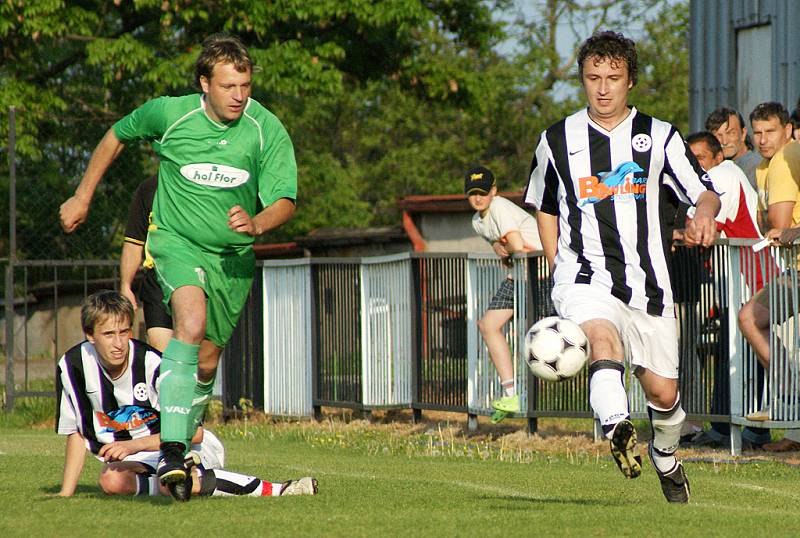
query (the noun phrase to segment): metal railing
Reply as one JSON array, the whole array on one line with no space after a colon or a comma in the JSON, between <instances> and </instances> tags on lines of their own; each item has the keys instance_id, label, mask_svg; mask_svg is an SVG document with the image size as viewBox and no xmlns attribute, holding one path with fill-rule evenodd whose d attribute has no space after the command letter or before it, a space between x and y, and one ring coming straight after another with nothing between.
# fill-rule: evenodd
<instances>
[{"instance_id":1,"label":"metal railing","mask_svg":"<svg viewBox=\"0 0 800 538\"><path fill-rule=\"evenodd\" d=\"M373 258L313 259L259 262L261 277L256 279L245 312L222 359L224 406L235 407L243 397L273 415L310 416L324 406L348 407L366 410L388 407L457 411L474 417L491 413L489 402L500 393L499 381L476 325L507 270L493 256L414 254ZM772 248L753 254L751 241L721 241L708 251L677 249L674 258L676 312L680 338L682 403L690 418L764 427L800 427L797 298L797 248ZM73 342L64 333L64 325L79 325L75 315L81 299L98 288L118 285L117 265L115 261L77 262L16 261L11 268L17 299L13 305L12 334L13 358L29 363L31 341L51 340L52 362ZM505 332L514 357L515 379L523 404L520 416L529 418L532 429L538 416L591 417L586 371L562 383L547 383L531 376L522 357L525 330L535 321L553 313L548 268L542 255L536 254L516 259L512 272L515 283L514 315ZM773 351L767 376L737 327L738 310L765 281L775 281L779 273L788 286L770 286ZM627 374L632 415L646 416L646 400L631 373ZM6 404L18 396L42 395L30 390L26 374L21 383L13 381L6 386ZM747 421L746 416L769 403L771 417L767 423ZM49 329L30 334L36 316L50 319ZM31 272L46 272L37 276L35 290L27 285Z\"/></svg>"},{"instance_id":2,"label":"metal railing","mask_svg":"<svg viewBox=\"0 0 800 538\"><path fill-rule=\"evenodd\" d=\"M736 425L772 428L800 428L800 408L798 400L798 281L797 261L800 247L772 247L753 253L752 241L730 240L729 256L731 272L729 295L731 308L728 317L728 326L737 329L730 331L729 342L731 355L731 422ZM768 369L765 375L755 354L738 329L738 312L762 286L762 281L766 282L769 307L769 324L770 344ZM769 421L748 421L747 416L761 410L769 410ZM741 440L734 436L734 443L737 447Z\"/></svg>"}]
</instances>

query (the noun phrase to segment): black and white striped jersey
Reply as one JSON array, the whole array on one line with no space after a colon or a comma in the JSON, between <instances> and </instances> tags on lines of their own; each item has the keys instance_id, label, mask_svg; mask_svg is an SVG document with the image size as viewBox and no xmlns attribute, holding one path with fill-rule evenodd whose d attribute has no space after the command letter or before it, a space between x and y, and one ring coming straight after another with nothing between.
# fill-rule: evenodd
<instances>
[{"instance_id":1,"label":"black and white striped jersey","mask_svg":"<svg viewBox=\"0 0 800 538\"><path fill-rule=\"evenodd\" d=\"M131 339L129 345L129 361L125 372L113 381L102 367L94 345L86 341L73 347L62 356L57 365L56 378L57 387L56 430L58 434L67 435L79 431L85 439L89 448L95 455L103 445L116 441L135 439L160 432L159 406L156 383L159 373L160 355L155 349L140 341Z\"/></svg>"},{"instance_id":2,"label":"black and white striped jersey","mask_svg":"<svg viewBox=\"0 0 800 538\"><path fill-rule=\"evenodd\" d=\"M602 287L626 304L654 315L674 317L668 253L671 241L659 209L660 197L666 195L662 187L669 186L686 202L694 204L702 192L713 189L712 183L686 145L677 129L670 124L643 114L632 108L628 117L610 132L591 120L586 109L565 118L543 132L533 158L525 200L539 211L558 216L559 235L554 276L555 283L579 283Z\"/></svg>"}]
</instances>

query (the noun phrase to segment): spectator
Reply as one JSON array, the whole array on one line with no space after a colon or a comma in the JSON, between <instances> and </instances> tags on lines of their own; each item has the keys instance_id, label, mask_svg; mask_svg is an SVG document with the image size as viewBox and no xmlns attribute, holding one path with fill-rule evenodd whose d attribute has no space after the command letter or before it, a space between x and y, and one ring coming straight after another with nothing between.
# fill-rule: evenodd
<instances>
[{"instance_id":1,"label":"spectator","mask_svg":"<svg viewBox=\"0 0 800 538\"><path fill-rule=\"evenodd\" d=\"M796 108L790 115L790 121L792 125L792 138L796 141L800 141L800 109Z\"/></svg>"},{"instance_id":2,"label":"spectator","mask_svg":"<svg viewBox=\"0 0 800 538\"><path fill-rule=\"evenodd\" d=\"M757 106L750 115L756 146L763 159L756 170L759 190L765 193L764 201L767 209L767 224L770 229L766 236L777 240L787 228L797 227L800 223L800 144L792 139L793 130L788 111L778 102L767 102ZM739 313L739 326L745 338L751 345L759 361L765 369L769 368L770 353L769 342L769 331L770 323L768 286L759 291L744 305ZM791 440L784 443L765 445L765 449L778 451L800 449L800 442ZM747 416L748 421L766 421L770 419L770 405L764 405L760 410ZM781 276L773 285L784 283L785 276Z\"/></svg>"},{"instance_id":3,"label":"spectator","mask_svg":"<svg viewBox=\"0 0 800 538\"><path fill-rule=\"evenodd\" d=\"M720 142L725 159L733 160L743 171L754 189L757 188L755 170L761 160L758 154L752 150L747 135L747 129L740 113L732 108L720 107L710 113L706 119L705 126L706 130L714 134Z\"/></svg>"},{"instance_id":4,"label":"spectator","mask_svg":"<svg viewBox=\"0 0 800 538\"><path fill-rule=\"evenodd\" d=\"M704 131L689 135L686 139L690 149L700 164L708 173L714 184L715 190L720 193L721 209L716 218L718 229L723 237L732 238L760 238L757 222L757 212L758 196L741 169L732 161L723 159L723 150L719 141L712 133ZM722 322L717 339L713 394L714 405L729 399L729 387L727 380L729 375L727 325ZM698 433L687 443L691 446L721 447L726 445L726 439L730 433L730 424L714 422L708 431ZM743 444L745 448L758 448L770 441L769 430L758 428L746 428L743 433ZM727 306L725 297L720 296L715 309L722 307L722 312L716 312L722 319L726 319ZM757 286L759 290L762 285L759 277ZM689 215L694 212L690 208Z\"/></svg>"},{"instance_id":5,"label":"spectator","mask_svg":"<svg viewBox=\"0 0 800 538\"><path fill-rule=\"evenodd\" d=\"M542 249L536 222L530 214L512 202L497 195L495 178L489 169L479 166L469 170L466 176L464 190L470 205L476 212L472 221L473 229L491 245L507 266L511 268L511 256L517 252L528 252ZM494 411L491 417L493 423L499 422L510 414L519 411L519 397L516 392L514 372L510 351L502 328L514 315L514 281L509 273L496 292L478 325L493 363L500 377L503 395L490 403Z\"/></svg>"}]
</instances>

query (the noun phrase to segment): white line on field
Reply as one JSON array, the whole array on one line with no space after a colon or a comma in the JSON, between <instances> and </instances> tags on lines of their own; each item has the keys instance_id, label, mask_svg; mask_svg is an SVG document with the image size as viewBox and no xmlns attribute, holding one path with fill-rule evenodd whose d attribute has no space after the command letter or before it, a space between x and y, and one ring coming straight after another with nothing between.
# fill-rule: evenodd
<instances>
[{"instance_id":1,"label":"white line on field","mask_svg":"<svg viewBox=\"0 0 800 538\"><path fill-rule=\"evenodd\" d=\"M433 483L448 484L467 489L513 497L535 499L541 500L545 498L532 492L515 490L507 487L499 487L484 484L458 480L435 479L427 478L417 478L405 476L401 477L363 473L344 472L332 470L326 470L321 473L352 478L392 480L396 481ZM287 468L299 471L308 472L309 468L296 466L288 466Z\"/></svg>"},{"instance_id":2,"label":"white line on field","mask_svg":"<svg viewBox=\"0 0 800 538\"><path fill-rule=\"evenodd\" d=\"M733 486L753 491L759 491L775 495L786 497L793 499L800 499L800 494L793 491L777 489L753 484L741 483L734 483Z\"/></svg>"}]
</instances>

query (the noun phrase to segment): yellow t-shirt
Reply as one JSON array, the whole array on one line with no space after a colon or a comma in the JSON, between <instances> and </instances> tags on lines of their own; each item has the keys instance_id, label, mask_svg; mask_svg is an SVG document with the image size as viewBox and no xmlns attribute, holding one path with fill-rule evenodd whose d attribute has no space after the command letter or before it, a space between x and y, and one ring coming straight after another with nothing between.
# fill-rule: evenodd
<instances>
[{"instance_id":1,"label":"yellow t-shirt","mask_svg":"<svg viewBox=\"0 0 800 538\"><path fill-rule=\"evenodd\" d=\"M791 201L795 202L792 215L792 226L798 226L800 222L800 143L792 140L782 148L770 159L763 159L756 169L756 176L758 188L760 209L766 210L768 206L775 203Z\"/></svg>"}]
</instances>

